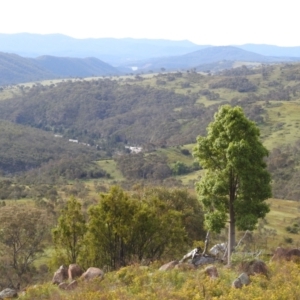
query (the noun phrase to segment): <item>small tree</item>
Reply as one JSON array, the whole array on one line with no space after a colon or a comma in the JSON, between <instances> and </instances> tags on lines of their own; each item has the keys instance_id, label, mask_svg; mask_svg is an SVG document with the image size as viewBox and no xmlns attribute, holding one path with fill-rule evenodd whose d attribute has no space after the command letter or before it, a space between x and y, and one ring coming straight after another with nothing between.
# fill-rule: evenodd
<instances>
[{"instance_id":1,"label":"small tree","mask_svg":"<svg viewBox=\"0 0 300 300\"><path fill-rule=\"evenodd\" d=\"M85 218L81 209L81 205L79 201L75 197L71 197L67 202L66 207L62 211L60 216L58 220L58 225L52 230L54 244L57 250L63 250L66 252L68 263L76 263L79 254L81 249L83 240L86 230Z\"/></svg>"},{"instance_id":2,"label":"small tree","mask_svg":"<svg viewBox=\"0 0 300 300\"><path fill-rule=\"evenodd\" d=\"M34 269L34 261L41 256L45 248L47 239L50 233L49 226L49 219L45 211L40 209L23 205L13 206L15 205L9 205L0 208L0 220L1 224L0 237L0 285L10 285L14 286L18 283L27 283L31 280Z\"/></svg>"},{"instance_id":3,"label":"small tree","mask_svg":"<svg viewBox=\"0 0 300 300\"><path fill-rule=\"evenodd\" d=\"M228 257L228 264L230 264L230 258L232 250L235 246L235 226L240 230L253 230L259 218L263 218L269 210L269 206L263 201L271 196L270 175L266 169L266 165L264 158L268 155L268 151L262 144L259 139L260 133L258 128L255 123L247 119L240 107L233 107L226 105L221 107L214 117L214 122L210 123L207 129L208 133L206 137L198 137L194 155L198 158L201 165L206 170L205 174L197 185L197 192L207 211L205 218L207 227L217 232L224 228L229 216Z\"/></svg>"}]
</instances>

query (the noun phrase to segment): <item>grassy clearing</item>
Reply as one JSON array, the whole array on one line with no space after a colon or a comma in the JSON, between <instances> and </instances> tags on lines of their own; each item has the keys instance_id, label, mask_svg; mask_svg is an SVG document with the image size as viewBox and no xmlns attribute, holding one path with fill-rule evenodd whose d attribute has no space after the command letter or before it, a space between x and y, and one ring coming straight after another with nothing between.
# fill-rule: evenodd
<instances>
[{"instance_id":1,"label":"grassy clearing","mask_svg":"<svg viewBox=\"0 0 300 300\"><path fill-rule=\"evenodd\" d=\"M293 245L300 245L300 234L292 234L286 231L286 227L291 225L295 222L295 218L300 217L300 203L296 201L292 201L276 199L271 199L267 201L270 205L271 212L267 214L266 219L267 223L265 227L277 230L277 235L278 235L276 239L278 244L284 243L284 237L288 237L293 239Z\"/></svg>"},{"instance_id":2,"label":"grassy clearing","mask_svg":"<svg viewBox=\"0 0 300 300\"><path fill-rule=\"evenodd\" d=\"M262 134L264 137L264 145L269 149L283 145L292 144L296 141L300 139L300 133L299 129L300 123L299 117L300 113L300 102L296 101L282 102L279 103L274 101L268 109L266 125L262 127Z\"/></svg>"},{"instance_id":3,"label":"grassy clearing","mask_svg":"<svg viewBox=\"0 0 300 300\"><path fill-rule=\"evenodd\" d=\"M183 162L184 164L191 166L194 160L192 156L193 155L185 155L181 153L181 149L188 149L185 147L172 147L170 148L164 148L158 149L155 153L159 155L161 154L162 155L166 156L169 164L175 163L177 161Z\"/></svg>"},{"instance_id":4,"label":"grassy clearing","mask_svg":"<svg viewBox=\"0 0 300 300\"><path fill-rule=\"evenodd\" d=\"M200 180L202 175L203 175L203 171L201 170L184 175L178 176L176 176L176 180L177 179L181 180L182 184L189 187L194 186L195 182Z\"/></svg>"},{"instance_id":5,"label":"grassy clearing","mask_svg":"<svg viewBox=\"0 0 300 300\"><path fill-rule=\"evenodd\" d=\"M113 160L102 160L97 162L100 167L108 173L110 174L111 178L109 179L102 179L100 180L109 181L120 181L124 180L124 178L121 172L117 169L116 162Z\"/></svg>"},{"instance_id":6,"label":"grassy clearing","mask_svg":"<svg viewBox=\"0 0 300 300\"><path fill-rule=\"evenodd\" d=\"M20 95L20 92L18 88L14 86L13 87L5 88L4 89L0 91L0 101L4 100L9 99L15 96Z\"/></svg>"}]
</instances>

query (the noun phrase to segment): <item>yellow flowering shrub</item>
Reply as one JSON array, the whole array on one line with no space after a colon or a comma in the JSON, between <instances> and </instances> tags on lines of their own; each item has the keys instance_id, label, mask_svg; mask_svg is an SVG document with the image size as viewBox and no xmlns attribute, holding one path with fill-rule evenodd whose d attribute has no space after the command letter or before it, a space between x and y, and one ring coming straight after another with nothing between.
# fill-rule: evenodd
<instances>
[{"instance_id":1,"label":"yellow flowering shrub","mask_svg":"<svg viewBox=\"0 0 300 300\"><path fill-rule=\"evenodd\" d=\"M42 299L57 300L126 300L132 299L141 300L185 300L206 300L210 299L231 300L281 300L300 299L300 268L298 264L291 262L278 262L267 264L269 271L269 278L262 275L251 276L251 283L247 286L237 289L232 287L232 283L239 275L238 270L227 268L221 265L217 266L219 275L218 279L212 279L207 276L204 271L204 267L194 270L184 271L176 269L165 271L160 271L155 267L129 266L114 272L107 273L103 281L97 280L89 282L84 282L78 281L79 287L73 291L61 291L58 287L51 284L45 284L34 287L28 288L25 294L20 296L19 299L28 300Z\"/></svg>"}]
</instances>

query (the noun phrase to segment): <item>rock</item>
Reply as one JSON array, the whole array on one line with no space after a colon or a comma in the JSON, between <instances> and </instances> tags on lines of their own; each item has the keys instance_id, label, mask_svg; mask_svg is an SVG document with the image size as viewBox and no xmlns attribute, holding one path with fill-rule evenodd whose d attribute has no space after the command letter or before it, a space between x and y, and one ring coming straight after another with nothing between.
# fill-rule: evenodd
<instances>
[{"instance_id":1,"label":"rock","mask_svg":"<svg viewBox=\"0 0 300 300\"><path fill-rule=\"evenodd\" d=\"M193 260L192 261L192 262L196 267L200 265L210 264L215 262L216 261L215 257L207 255L202 255L198 256L195 256Z\"/></svg>"},{"instance_id":2,"label":"rock","mask_svg":"<svg viewBox=\"0 0 300 300\"><path fill-rule=\"evenodd\" d=\"M66 290L73 290L77 288L78 286L78 282L75 280L73 280L66 288Z\"/></svg>"},{"instance_id":3,"label":"rock","mask_svg":"<svg viewBox=\"0 0 300 300\"><path fill-rule=\"evenodd\" d=\"M271 261L276 261L282 259L287 251L287 250L281 247L277 247L277 248L274 253L273 258L272 256Z\"/></svg>"},{"instance_id":4,"label":"rock","mask_svg":"<svg viewBox=\"0 0 300 300\"><path fill-rule=\"evenodd\" d=\"M52 281L53 284L57 284L57 285L68 279L68 268L66 266L62 265L54 274Z\"/></svg>"},{"instance_id":5,"label":"rock","mask_svg":"<svg viewBox=\"0 0 300 300\"><path fill-rule=\"evenodd\" d=\"M189 259L193 260L193 259L196 255L200 255L200 254L202 250L200 247L198 247L194 249L185 255L183 257L179 262L181 263L185 262Z\"/></svg>"},{"instance_id":6,"label":"rock","mask_svg":"<svg viewBox=\"0 0 300 300\"><path fill-rule=\"evenodd\" d=\"M219 277L218 271L216 267L212 265L211 266L207 266L205 269L205 272L210 278L215 279Z\"/></svg>"},{"instance_id":7,"label":"rock","mask_svg":"<svg viewBox=\"0 0 300 300\"><path fill-rule=\"evenodd\" d=\"M287 249L280 247L278 247L275 252L272 258L271 257L271 261L277 261L283 259L290 261L295 261L300 260L300 250L296 248L292 249Z\"/></svg>"},{"instance_id":8,"label":"rock","mask_svg":"<svg viewBox=\"0 0 300 300\"><path fill-rule=\"evenodd\" d=\"M175 260L177 261L172 261L163 265L159 268L160 271L164 271L173 269L175 266L179 264L179 261Z\"/></svg>"},{"instance_id":9,"label":"rock","mask_svg":"<svg viewBox=\"0 0 300 300\"><path fill-rule=\"evenodd\" d=\"M98 278L103 279L104 275L104 271L98 268L94 267L91 267L87 269L87 271L82 274L81 278L85 280L90 280L96 278Z\"/></svg>"},{"instance_id":10,"label":"rock","mask_svg":"<svg viewBox=\"0 0 300 300\"><path fill-rule=\"evenodd\" d=\"M223 256L227 249L227 243L219 243L221 244L217 244L212 247L209 251L209 253L216 257L220 258L223 257Z\"/></svg>"},{"instance_id":11,"label":"rock","mask_svg":"<svg viewBox=\"0 0 300 300\"><path fill-rule=\"evenodd\" d=\"M15 298L19 297L18 296L18 294L16 290L9 288L7 288L3 290L0 293L0 299Z\"/></svg>"},{"instance_id":12,"label":"rock","mask_svg":"<svg viewBox=\"0 0 300 300\"><path fill-rule=\"evenodd\" d=\"M68 277L70 281L71 281L76 278L81 276L83 273L83 271L79 265L75 264L70 264L68 270Z\"/></svg>"},{"instance_id":13,"label":"rock","mask_svg":"<svg viewBox=\"0 0 300 300\"><path fill-rule=\"evenodd\" d=\"M250 283L250 279L248 275L249 274L243 273L241 274L240 274L238 278L239 278L243 286L244 285L249 285Z\"/></svg>"},{"instance_id":14,"label":"rock","mask_svg":"<svg viewBox=\"0 0 300 300\"><path fill-rule=\"evenodd\" d=\"M175 265L174 269L178 269L183 271L194 270L197 268L192 264L190 263L177 263L179 264Z\"/></svg>"},{"instance_id":15,"label":"rock","mask_svg":"<svg viewBox=\"0 0 300 300\"><path fill-rule=\"evenodd\" d=\"M241 263L240 268L239 266L240 271L241 271L248 274L250 276L256 275L257 274L261 274L266 276L267 278L268 276L268 269L266 264L262 260L258 260L256 259L249 262L245 262Z\"/></svg>"},{"instance_id":16,"label":"rock","mask_svg":"<svg viewBox=\"0 0 300 300\"><path fill-rule=\"evenodd\" d=\"M58 284L58 288L65 290L67 289L68 283L66 282L60 282L62 283Z\"/></svg>"},{"instance_id":17,"label":"rock","mask_svg":"<svg viewBox=\"0 0 300 300\"><path fill-rule=\"evenodd\" d=\"M251 281L250 280L249 276L245 273L241 273L243 274L240 274L238 278L233 281L232 286L232 287L236 288L240 288L245 285L249 285Z\"/></svg>"},{"instance_id":18,"label":"rock","mask_svg":"<svg viewBox=\"0 0 300 300\"><path fill-rule=\"evenodd\" d=\"M237 288L241 288L242 286L241 282L239 278L238 278L234 280L232 284L232 287Z\"/></svg>"},{"instance_id":19,"label":"rock","mask_svg":"<svg viewBox=\"0 0 300 300\"><path fill-rule=\"evenodd\" d=\"M294 249L288 250L286 253L286 260L291 261L299 261L300 259L300 250L296 248Z\"/></svg>"}]
</instances>

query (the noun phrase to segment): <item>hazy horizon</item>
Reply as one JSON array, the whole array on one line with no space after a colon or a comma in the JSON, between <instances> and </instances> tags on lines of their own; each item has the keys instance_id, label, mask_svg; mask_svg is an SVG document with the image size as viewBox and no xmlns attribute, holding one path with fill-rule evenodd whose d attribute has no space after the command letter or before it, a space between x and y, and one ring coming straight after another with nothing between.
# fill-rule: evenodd
<instances>
[{"instance_id":1,"label":"hazy horizon","mask_svg":"<svg viewBox=\"0 0 300 300\"><path fill-rule=\"evenodd\" d=\"M167 0L163 1L154 0L150 2L134 0L119 0L103 1L87 0L83 2L65 1L12 0L3 2L2 9L3 13L0 20L0 33L9 33L62 34L78 39L95 38L135 38L177 40L175 41L188 40L198 45L211 45L215 46L253 44L263 44L290 47L295 46L300 46L297 29L298 12L294 8L294 1L290 0L274 2L268 1L244 1L232 0L224 1L220 0L210 1L189 0L176 2Z\"/></svg>"}]
</instances>

